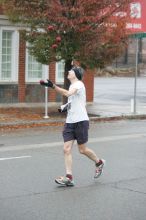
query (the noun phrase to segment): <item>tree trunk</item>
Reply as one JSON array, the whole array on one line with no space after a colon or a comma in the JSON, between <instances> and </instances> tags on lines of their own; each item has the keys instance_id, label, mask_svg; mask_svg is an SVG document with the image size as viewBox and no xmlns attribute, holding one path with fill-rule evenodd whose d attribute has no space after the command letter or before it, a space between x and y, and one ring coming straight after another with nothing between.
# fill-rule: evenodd
<instances>
[{"instance_id":1,"label":"tree trunk","mask_svg":"<svg viewBox=\"0 0 146 220\"><path fill-rule=\"evenodd\" d=\"M72 60L66 60L65 63L64 80L64 89L68 90L70 85L70 82L67 78L68 72L72 67ZM63 103L64 105L67 101L67 97L64 96L63 99Z\"/></svg>"}]
</instances>

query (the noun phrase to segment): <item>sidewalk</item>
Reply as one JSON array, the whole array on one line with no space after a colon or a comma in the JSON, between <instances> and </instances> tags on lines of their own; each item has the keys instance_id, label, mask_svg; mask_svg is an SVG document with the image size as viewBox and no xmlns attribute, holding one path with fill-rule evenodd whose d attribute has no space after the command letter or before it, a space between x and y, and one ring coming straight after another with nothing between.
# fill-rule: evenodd
<instances>
[{"instance_id":1,"label":"sidewalk","mask_svg":"<svg viewBox=\"0 0 146 220\"><path fill-rule=\"evenodd\" d=\"M9 129L14 129L34 127L43 126L55 126L64 124L66 115L65 113L60 113L58 112L58 108L60 105L60 103L48 103L48 114L49 118L44 118L45 114L45 110L44 103L33 103L25 104L27 103L24 103L20 104L0 104L0 130ZM102 103L88 103L87 105L87 109L90 119L90 121L107 121L111 120L132 119L146 119L146 107L145 105L137 106L137 113L135 114L131 113L130 110L130 106L120 103L116 103L116 105L113 101L113 103L106 103L108 104Z\"/></svg>"}]
</instances>

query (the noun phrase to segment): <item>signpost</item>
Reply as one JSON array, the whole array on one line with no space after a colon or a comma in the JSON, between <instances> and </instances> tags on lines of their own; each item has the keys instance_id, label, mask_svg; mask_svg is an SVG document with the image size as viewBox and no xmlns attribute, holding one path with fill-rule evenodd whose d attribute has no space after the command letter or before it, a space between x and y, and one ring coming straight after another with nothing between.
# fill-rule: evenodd
<instances>
[{"instance_id":1,"label":"signpost","mask_svg":"<svg viewBox=\"0 0 146 220\"><path fill-rule=\"evenodd\" d=\"M133 113L136 114L137 112L137 108L136 110L137 104L137 83L138 69L138 60L139 46L139 39L144 38L146 38L146 33L136 33L132 36L136 39L136 60L135 73L134 88L134 99L133 106L134 104L133 109Z\"/></svg>"},{"instance_id":2,"label":"signpost","mask_svg":"<svg viewBox=\"0 0 146 220\"><path fill-rule=\"evenodd\" d=\"M45 114L44 118L47 119L49 118L48 113L48 87L45 86Z\"/></svg>"},{"instance_id":3,"label":"signpost","mask_svg":"<svg viewBox=\"0 0 146 220\"><path fill-rule=\"evenodd\" d=\"M129 29L130 30L132 34L132 38L135 38L136 42L136 59L135 72L134 89L134 97L131 103L131 105L133 105L131 109L135 115L137 111L136 109L137 105L136 100L137 102L137 85L138 67L138 62L139 44L139 39L144 38L146 38L146 4L146 0L134 0L130 5L130 17L131 17L128 23L127 24L127 29Z\"/></svg>"},{"instance_id":4,"label":"signpost","mask_svg":"<svg viewBox=\"0 0 146 220\"><path fill-rule=\"evenodd\" d=\"M137 102L137 83L138 69L138 59L139 45L139 40L140 39L136 38L136 60L135 73L134 88L134 101L133 106L134 104L133 109L133 113L136 114L137 110L136 112Z\"/></svg>"}]
</instances>

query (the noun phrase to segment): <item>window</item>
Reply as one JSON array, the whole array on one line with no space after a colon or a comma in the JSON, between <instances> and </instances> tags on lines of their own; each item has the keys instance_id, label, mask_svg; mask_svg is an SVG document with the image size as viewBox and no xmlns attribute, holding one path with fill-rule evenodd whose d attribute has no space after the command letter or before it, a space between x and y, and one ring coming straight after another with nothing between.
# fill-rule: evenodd
<instances>
[{"instance_id":1,"label":"window","mask_svg":"<svg viewBox=\"0 0 146 220\"><path fill-rule=\"evenodd\" d=\"M62 59L62 61L56 63L56 83L60 83L63 84L64 80L64 71L65 63Z\"/></svg>"},{"instance_id":2,"label":"window","mask_svg":"<svg viewBox=\"0 0 146 220\"><path fill-rule=\"evenodd\" d=\"M42 63L37 62L34 56L30 55L28 49L26 51L26 81L29 82L37 82L41 79L47 79L48 77L48 66L44 65L40 64Z\"/></svg>"},{"instance_id":3,"label":"window","mask_svg":"<svg viewBox=\"0 0 146 220\"><path fill-rule=\"evenodd\" d=\"M12 62L12 32L4 31L2 33L2 59L1 74L1 78L4 79L9 79L11 78Z\"/></svg>"},{"instance_id":4,"label":"window","mask_svg":"<svg viewBox=\"0 0 146 220\"><path fill-rule=\"evenodd\" d=\"M6 82L18 81L18 50L19 38L18 40L19 35L17 31L16 30L12 30L0 29L0 80Z\"/></svg>"}]
</instances>

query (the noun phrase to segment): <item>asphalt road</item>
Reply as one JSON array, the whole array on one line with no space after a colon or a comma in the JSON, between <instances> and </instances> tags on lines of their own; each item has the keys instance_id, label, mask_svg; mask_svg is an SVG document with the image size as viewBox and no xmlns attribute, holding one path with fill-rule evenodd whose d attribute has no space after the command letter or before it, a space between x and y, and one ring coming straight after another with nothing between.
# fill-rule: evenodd
<instances>
[{"instance_id":1,"label":"asphalt road","mask_svg":"<svg viewBox=\"0 0 146 220\"><path fill-rule=\"evenodd\" d=\"M146 201L146 120L144 121L124 121L100 123L94 123L90 124L90 137L88 145L101 157L106 159L107 165L102 176L96 182L93 178L94 172L94 164L86 158L79 154L76 145L73 147L73 158L74 160L73 167L75 183L75 187L59 187L55 184L54 180L56 176L64 174L64 167L62 147L61 127L29 129L0 134L0 220L74 220L124 220L146 220L146 208L145 210Z\"/></svg>"},{"instance_id":2,"label":"asphalt road","mask_svg":"<svg viewBox=\"0 0 146 220\"><path fill-rule=\"evenodd\" d=\"M112 77L110 78L96 77L94 83L94 102L102 104L107 103L111 104L112 103L117 103L115 104L122 103L129 104L131 99L135 98L134 97L134 88L135 78L133 77ZM146 77L138 77L137 80L137 94L136 92L137 98L137 102L141 104L145 104L146 106Z\"/></svg>"}]
</instances>

